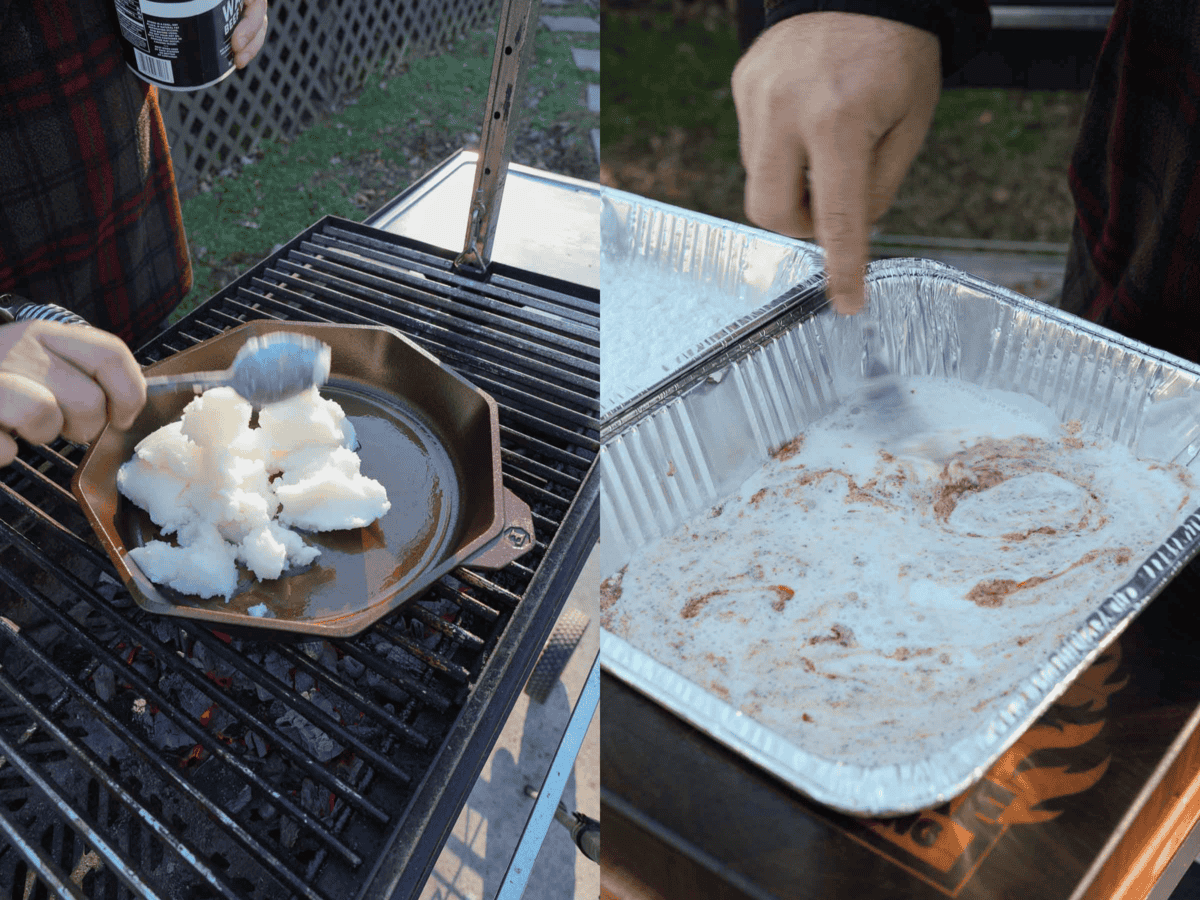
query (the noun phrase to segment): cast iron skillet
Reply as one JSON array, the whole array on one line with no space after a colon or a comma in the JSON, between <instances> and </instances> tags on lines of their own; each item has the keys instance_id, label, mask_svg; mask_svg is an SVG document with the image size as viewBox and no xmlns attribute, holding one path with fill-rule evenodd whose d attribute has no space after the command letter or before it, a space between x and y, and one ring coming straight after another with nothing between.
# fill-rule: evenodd
<instances>
[{"instance_id":1,"label":"cast iron skillet","mask_svg":"<svg viewBox=\"0 0 1200 900\"><path fill-rule=\"evenodd\" d=\"M161 536L147 515L118 493L115 476L143 436L178 418L193 394L185 393L152 397L128 433L107 427L86 454L73 479L72 490L137 604L151 612L187 617L235 629L246 627L336 637L354 635L416 596L457 565L499 569L534 546L530 508L501 485L498 411L494 401L392 328L254 320L145 368L148 376L225 368L248 337L284 330L313 336L332 348L331 378L321 394L341 403L357 432L363 473L384 483L392 506L387 514L367 528L304 535L322 552L312 565L263 583L241 568L238 589L228 603L221 597L206 600L153 584L128 557L129 550ZM251 615L250 608L266 606L266 616Z\"/></svg>"}]
</instances>

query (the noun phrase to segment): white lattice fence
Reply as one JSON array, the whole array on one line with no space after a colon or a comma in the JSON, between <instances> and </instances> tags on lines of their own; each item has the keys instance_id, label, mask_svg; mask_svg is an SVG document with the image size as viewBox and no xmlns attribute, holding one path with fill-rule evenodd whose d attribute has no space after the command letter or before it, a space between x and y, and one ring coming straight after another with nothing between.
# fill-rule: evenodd
<instances>
[{"instance_id":1,"label":"white lattice fence","mask_svg":"<svg viewBox=\"0 0 1200 900\"><path fill-rule=\"evenodd\" d=\"M403 56L432 52L465 31L496 22L501 0L273 0L269 13L271 22L268 40L252 64L211 88L189 93L159 91L159 100L168 133L177 179L182 190L190 190L204 173L219 171L228 160L247 153L259 139L294 135L337 100L360 87L368 74L380 66L393 64Z\"/></svg>"}]
</instances>

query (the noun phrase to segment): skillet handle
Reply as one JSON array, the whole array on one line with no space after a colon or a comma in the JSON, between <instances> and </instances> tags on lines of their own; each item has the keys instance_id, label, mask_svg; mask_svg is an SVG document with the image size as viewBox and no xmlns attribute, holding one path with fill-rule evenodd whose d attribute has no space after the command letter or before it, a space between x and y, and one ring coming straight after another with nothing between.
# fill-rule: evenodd
<instances>
[{"instance_id":1,"label":"skillet handle","mask_svg":"<svg viewBox=\"0 0 1200 900\"><path fill-rule=\"evenodd\" d=\"M462 564L468 567L488 569L500 569L532 549L535 543L533 522L530 507L506 488L503 488L504 520L499 536Z\"/></svg>"}]
</instances>

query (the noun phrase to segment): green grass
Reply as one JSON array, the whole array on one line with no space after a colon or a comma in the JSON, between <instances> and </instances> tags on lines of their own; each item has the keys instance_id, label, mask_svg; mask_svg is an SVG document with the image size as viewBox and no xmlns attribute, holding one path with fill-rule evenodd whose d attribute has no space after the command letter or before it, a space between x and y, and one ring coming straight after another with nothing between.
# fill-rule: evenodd
<instances>
[{"instance_id":1,"label":"green grass","mask_svg":"<svg viewBox=\"0 0 1200 900\"><path fill-rule=\"evenodd\" d=\"M1067 181L1067 167L1075 142L1085 100L1083 93L984 89L956 89L943 92L929 136L891 210L878 224L884 233L983 239L1028 240L1064 243L1068 240L1074 212Z\"/></svg>"},{"instance_id":2,"label":"green grass","mask_svg":"<svg viewBox=\"0 0 1200 900\"><path fill-rule=\"evenodd\" d=\"M738 165L737 122L730 90L730 76L741 51L732 27L713 27L700 21L680 22L666 12L641 17L609 15L605 21L602 48L603 95L600 132L605 149L611 144L632 153L652 149L652 137L664 137L674 128L705 134L711 138L705 155L715 164Z\"/></svg>"},{"instance_id":3,"label":"green grass","mask_svg":"<svg viewBox=\"0 0 1200 900\"><path fill-rule=\"evenodd\" d=\"M414 162L407 153L420 145L462 147L479 140L495 47L495 26L459 38L437 55L408 60L397 72L379 72L368 80L354 102L290 140L270 140L259 146L259 158L235 175L221 178L183 201L184 222L193 252L194 286L172 316L174 322L216 292L234 275L247 269L327 213L360 221L373 209L408 186ZM565 122L585 128L597 119L583 104L581 81L598 82L598 73L582 73L574 66L570 47L599 47L599 34L555 33L539 27L526 83L526 97L537 102L518 117L518 126L541 128ZM556 15L595 15L582 5L551 10Z\"/></svg>"},{"instance_id":4,"label":"green grass","mask_svg":"<svg viewBox=\"0 0 1200 900\"><path fill-rule=\"evenodd\" d=\"M536 106L528 110L529 120L534 127L545 128L555 123L570 122L578 125L587 124L595 128L597 116L587 111L584 97L579 94L578 85L580 81L590 84L600 84L600 73L580 71L574 63L570 48L601 49L601 37L599 33L552 32L542 27L538 33L535 46L535 59L529 69L526 88L527 98L537 98ZM541 7L542 15L595 17L595 10L585 5L560 7ZM485 74L484 85L489 77Z\"/></svg>"},{"instance_id":5,"label":"green grass","mask_svg":"<svg viewBox=\"0 0 1200 900\"><path fill-rule=\"evenodd\" d=\"M350 164L372 154L382 163L402 164L388 137L400 129L436 128L463 131L472 121L478 129L484 97L472 97L472 92L486 91L487 75L472 85L468 76L482 65L486 74L487 60L455 59L462 73L448 60L440 60L440 78L430 74L430 59L411 66L406 74L388 77L384 72L370 79L354 105L346 107L336 116L317 123L292 140L267 141L260 146L261 157L235 176L217 179L208 191L197 193L183 202L184 221L193 251L194 289L173 316L181 316L221 287L222 277L231 269L248 267L327 213L360 221L368 211L352 202L361 185ZM454 84L459 85L457 95L450 93Z\"/></svg>"},{"instance_id":6,"label":"green grass","mask_svg":"<svg viewBox=\"0 0 1200 900\"><path fill-rule=\"evenodd\" d=\"M1000 158L1030 157L1039 154L1052 139L1048 134L1075 116L1081 96L1077 92L1013 91L998 89L956 89L943 92L932 129L939 140L956 142L985 156Z\"/></svg>"}]
</instances>

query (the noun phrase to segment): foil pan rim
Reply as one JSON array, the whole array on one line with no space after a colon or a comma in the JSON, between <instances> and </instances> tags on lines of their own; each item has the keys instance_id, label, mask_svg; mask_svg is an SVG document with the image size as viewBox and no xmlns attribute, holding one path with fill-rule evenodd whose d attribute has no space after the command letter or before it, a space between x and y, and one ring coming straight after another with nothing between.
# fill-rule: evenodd
<instances>
[{"instance_id":1,"label":"foil pan rim","mask_svg":"<svg viewBox=\"0 0 1200 900\"><path fill-rule=\"evenodd\" d=\"M814 273L787 291L775 295L675 357L671 362L674 367L672 373L616 403L601 414L601 429L620 420L646 400L677 379L679 370L702 365L706 359L757 328L763 319L777 312L792 300L800 288L811 289L824 280L824 251L819 245L756 227L685 209L619 189L601 186L598 193L601 203L601 220L603 224L605 209L612 206L614 200L717 229L746 240L760 241L810 258ZM600 264L602 270L611 253L602 243Z\"/></svg>"},{"instance_id":2,"label":"foil pan rim","mask_svg":"<svg viewBox=\"0 0 1200 900\"><path fill-rule=\"evenodd\" d=\"M1139 569L1138 574L1111 593L1064 640L1045 663L1000 699L1005 708L981 731L957 741L948 748L916 763L893 763L870 767L839 762L809 753L608 630L601 628L601 664L602 668L813 799L837 811L854 816L897 816L927 809L952 799L978 780L1020 736L1123 631L1181 569L1200 553L1200 511L1199 507ZM1059 673L1051 680L1046 677L1050 669Z\"/></svg>"},{"instance_id":3,"label":"foil pan rim","mask_svg":"<svg viewBox=\"0 0 1200 900\"><path fill-rule=\"evenodd\" d=\"M810 300L827 286L827 273L821 268L812 280L798 284L722 330L698 347L694 354L686 354L676 361L685 364L685 368L671 374L601 416L601 435L604 442L618 438L629 427L650 417L693 386L726 366L729 360L746 354L747 348L773 338L778 331L794 327L803 319L820 313L828 304L827 300L798 310L795 318L788 317L788 312ZM1160 362L1186 370L1200 378L1200 367L1183 358L1108 329L939 261L914 257L896 257L873 261L866 268L864 285L894 277L937 276L954 278L963 287L979 290L1022 310L1104 339L1108 343ZM871 315L869 307L857 315ZM764 333L774 325L775 331Z\"/></svg>"},{"instance_id":4,"label":"foil pan rim","mask_svg":"<svg viewBox=\"0 0 1200 900\"><path fill-rule=\"evenodd\" d=\"M1118 638L1132 620L1200 550L1200 508L1188 515L1139 567L1133 576L1093 606L1082 610L1084 618L1032 672L1019 675L1015 687L996 702L1002 708L983 729L918 762L866 767L817 757L788 742L714 695L602 627L601 660L604 669L818 802L853 816L901 815L943 803L974 783L1070 685L1076 676ZM878 260L868 267L867 283L890 278L935 276L953 280L957 286L981 292L997 302L1060 324L1200 380L1200 366L939 262L914 258ZM696 368L682 384L677 379L642 397L642 408L630 411L603 437L602 454L654 414L661 411L732 359L748 357L764 342L799 323L791 322L770 332L771 320L749 329L729 351Z\"/></svg>"}]
</instances>

